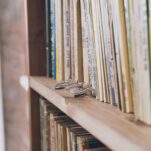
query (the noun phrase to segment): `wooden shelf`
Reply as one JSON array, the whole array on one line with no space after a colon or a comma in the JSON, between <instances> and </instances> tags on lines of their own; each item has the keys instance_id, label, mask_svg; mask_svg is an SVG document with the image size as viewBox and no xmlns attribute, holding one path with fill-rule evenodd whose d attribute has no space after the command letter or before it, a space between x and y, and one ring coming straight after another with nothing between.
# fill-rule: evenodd
<instances>
[{"instance_id":1,"label":"wooden shelf","mask_svg":"<svg viewBox=\"0 0 151 151\"><path fill-rule=\"evenodd\" d=\"M30 87L39 94L48 100L57 107L78 123L92 134L97 138L108 146L112 149L118 151L146 151L151 150L151 128L140 122L136 122L133 115L126 114L122 113L116 108L108 104L102 103L92 98L85 96L77 98L72 98L67 91L63 90L54 90L55 81L49 78L43 77L30 77Z\"/></svg>"}]
</instances>

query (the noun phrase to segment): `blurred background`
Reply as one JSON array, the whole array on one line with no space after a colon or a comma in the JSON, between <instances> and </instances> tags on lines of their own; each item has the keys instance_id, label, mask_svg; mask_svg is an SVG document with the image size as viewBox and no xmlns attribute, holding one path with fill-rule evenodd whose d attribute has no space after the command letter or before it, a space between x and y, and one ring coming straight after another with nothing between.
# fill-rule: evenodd
<instances>
[{"instance_id":1,"label":"blurred background","mask_svg":"<svg viewBox=\"0 0 151 151\"><path fill-rule=\"evenodd\" d=\"M26 38L25 11L25 0L0 0L0 58L0 151L29 151L29 128L28 105L28 93L25 89L21 87L20 82L20 78L28 73L28 66L26 62L26 52L27 44Z\"/></svg>"}]
</instances>

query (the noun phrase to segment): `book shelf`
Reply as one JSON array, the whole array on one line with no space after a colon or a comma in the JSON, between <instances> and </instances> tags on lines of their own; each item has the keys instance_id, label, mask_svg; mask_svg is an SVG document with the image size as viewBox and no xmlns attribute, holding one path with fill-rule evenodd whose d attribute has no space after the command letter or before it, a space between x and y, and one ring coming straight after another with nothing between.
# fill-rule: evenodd
<instances>
[{"instance_id":1,"label":"book shelf","mask_svg":"<svg viewBox=\"0 0 151 151\"><path fill-rule=\"evenodd\" d=\"M72 98L72 97L67 91L63 90L54 90L54 87L56 83L56 81L49 78L43 77L30 77L30 85L32 89L45 98L53 104L87 130L102 142L111 148L111 149L119 151L122 150L124 151L131 150L135 151L148 150L151 148L150 140L151 136L151 131L150 127L140 122L135 122L134 116L129 114L124 114L122 113L112 106L108 104L102 103L98 101L92 100L94 99L86 96L85 96L78 98Z\"/></svg>"},{"instance_id":2,"label":"book shelf","mask_svg":"<svg viewBox=\"0 0 151 151\"><path fill-rule=\"evenodd\" d=\"M56 81L46 77L46 62L45 39L46 35L45 30L45 1L41 0L27 0L27 6L26 4L27 14L28 38L28 57L29 63L30 89L30 97L29 101L30 115L30 126L31 124L30 133L30 137L31 151L41 151L40 143L40 119L39 98L40 94L42 96L52 103L87 130L113 150L121 151L140 151L144 150L146 151L151 149L151 142L150 144L151 136L151 128L140 122L135 122L133 115L120 113L117 109L110 105L95 101L91 98L86 96L74 99L66 92L62 90L60 91L55 91L54 88Z\"/></svg>"}]
</instances>

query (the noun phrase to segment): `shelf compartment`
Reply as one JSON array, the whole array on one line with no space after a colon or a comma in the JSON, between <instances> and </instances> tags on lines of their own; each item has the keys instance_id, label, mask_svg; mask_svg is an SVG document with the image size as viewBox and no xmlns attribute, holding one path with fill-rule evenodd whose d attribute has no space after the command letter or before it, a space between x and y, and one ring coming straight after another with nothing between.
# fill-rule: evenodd
<instances>
[{"instance_id":1,"label":"shelf compartment","mask_svg":"<svg viewBox=\"0 0 151 151\"><path fill-rule=\"evenodd\" d=\"M96 100L88 96L84 96L76 98L72 98L72 97L67 91L63 90L55 90L54 87L57 82L51 78L41 77L30 77L30 87L39 94L45 98L79 124L87 130L102 142L112 149L118 151L146 151L151 150L151 128L148 126L140 122L136 122L133 115L121 113L117 108L112 106L113 105L103 103Z\"/></svg>"}]
</instances>

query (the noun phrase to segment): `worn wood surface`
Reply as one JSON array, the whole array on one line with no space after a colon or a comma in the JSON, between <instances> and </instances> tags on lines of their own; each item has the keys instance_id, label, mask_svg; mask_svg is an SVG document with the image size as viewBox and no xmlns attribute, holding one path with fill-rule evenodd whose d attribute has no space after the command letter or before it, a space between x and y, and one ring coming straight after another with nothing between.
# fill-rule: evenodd
<instances>
[{"instance_id":1,"label":"worn wood surface","mask_svg":"<svg viewBox=\"0 0 151 151\"><path fill-rule=\"evenodd\" d=\"M107 145L112 149L118 151L147 151L151 150L151 142L150 144L151 136L151 127L148 126L140 122L136 122L133 115L125 114L119 111L114 107L108 104L102 103L93 99L93 98L88 97L72 98L69 94L69 93L64 90L60 90L58 91L54 90L54 87L56 83L57 82L48 78L40 77L31 77L30 80L30 84L31 88L41 95L47 99L61 110L71 117L73 119L82 126L95 136L101 141Z\"/></svg>"}]
</instances>

